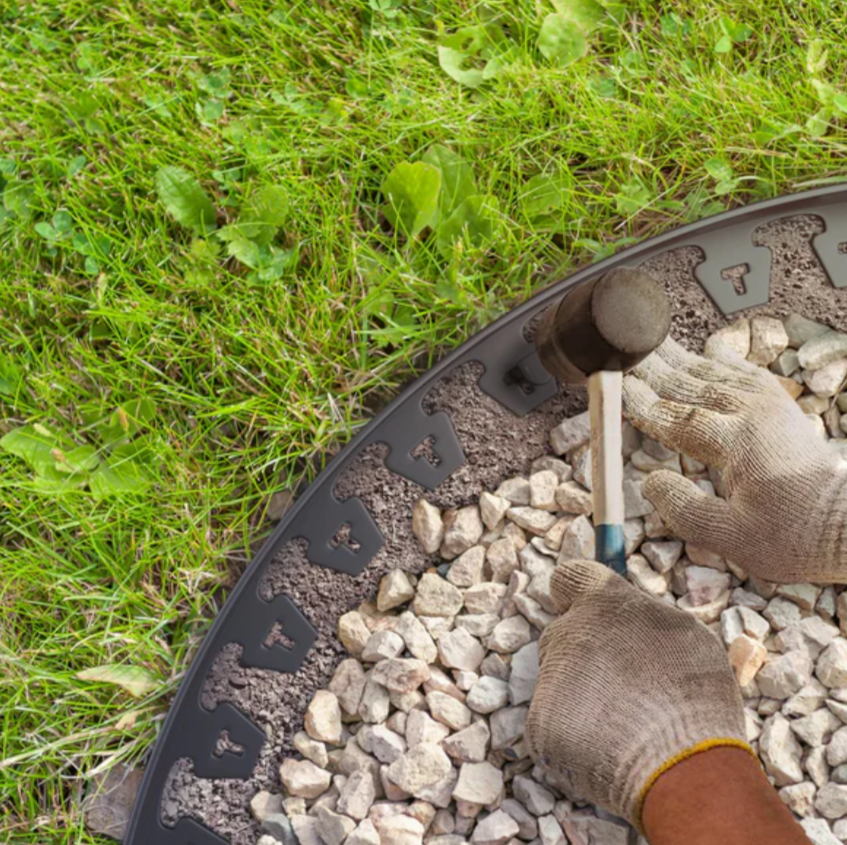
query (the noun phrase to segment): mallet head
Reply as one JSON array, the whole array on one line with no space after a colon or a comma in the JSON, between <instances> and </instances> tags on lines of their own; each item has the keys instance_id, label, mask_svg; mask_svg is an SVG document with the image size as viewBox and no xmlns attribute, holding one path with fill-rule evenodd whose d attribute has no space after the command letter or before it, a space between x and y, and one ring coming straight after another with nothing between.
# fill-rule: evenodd
<instances>
[{"instance_id":1,"label":"mallet head","mask_svg":"<svg viewBox=\"0 0 847 845\"><path fill-rule=\"evenodd\" d=\"M537 329L536 345L543 367L564 382L570 384L583 384L591 374L603 370L626 371L635 366L661 344L669 332L672 313L670 303L660 285L642 270L621 268L577 287L564 296L560 303L550 308Z\"/></svg>"}]
</instances>

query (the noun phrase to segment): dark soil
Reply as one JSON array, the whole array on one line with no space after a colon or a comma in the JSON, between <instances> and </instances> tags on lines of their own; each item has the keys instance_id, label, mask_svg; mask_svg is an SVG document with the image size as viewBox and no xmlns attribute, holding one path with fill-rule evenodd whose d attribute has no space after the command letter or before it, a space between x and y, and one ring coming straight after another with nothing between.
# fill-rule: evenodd
<instances>
[{"instance_id":1,"label":"dark soil","mask_svg":"<svg viewBox=\"0 0 847 845\"><path fill-rule=\"evenodd\" d=\"M345 652L334 636L338 617L374 595L380 578L391 567L417 573L431 563L411 533L411 507L423 495L443 509L474 502L481 491L493 489L506 477L527 472L533 459L549 451L548 432L563 417L585 410L584 391L563 391L523 418L515 417L476 386L482 367L470 363L451 372L425 398L426 410L449 412L466 457L466 463L432 493L387 470L384 463L385 446L369 447L349 464L335 490L339 499L357 495L370 511L386 541L383 547L360 577L353 577L308 564L303 543L287 544L268 567L260 590L265 599L284 592L295 601L318 631L318 637L299 674L290 675L245 668L239 665L240 646L230 645L221 652L206 681L202 704L212 709L220 701L232 701L265 729L268 738L250 781L196 779L187 760L175 767L163 800L163 819L170 825L181 815L193 816L236 845L255 845L260 833L249 812L249 801L260 789L281 790L277 771L294 733L302 728L302 714L314 691L325 686ZM702 257L697 247L678 249L654 258L644 265L666 287L674 306L673 337L698 352L707 336L718 327L741 316L763 313L781 316L794 310L843 330L847 327L847 295L829 284L807 240L822 228L815 217L784 218L762 230L759 242L774 252L770 304L724 318L694 279L693 269ZM527 328L527 334L534 332L535 319Z\"/></svg>"}]
</instances>

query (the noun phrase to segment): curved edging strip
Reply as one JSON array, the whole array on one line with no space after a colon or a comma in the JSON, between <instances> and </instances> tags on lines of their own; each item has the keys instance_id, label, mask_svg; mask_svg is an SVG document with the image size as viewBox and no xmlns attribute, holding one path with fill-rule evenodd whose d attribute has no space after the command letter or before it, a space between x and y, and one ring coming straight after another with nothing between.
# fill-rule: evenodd
<instances>
[{"instance_id":1,"label":"curved edging strip","mask_svg":"<svg viewBox=\"0 0 847 845\"><path fill-rule=\"evenodd\" d=\"M232 592L202 644L178 692L148 764L124 841L128 845L226 845L226 841L193 819L182 817L173 829L162 824L159 810L162 792L175 761L191 757L197 777L247 779L251 774L265 738L263 732L232 704L220 703L212 712L201 705L201 694L207 674L222 648L233 641L243 646L242 664L287 673L297 672L315 641L316 632L299 608L284 594L265 602L257 593L265 568L285 543L298 537L307 540L309 562L352 575L359 574L384 544L381 533L362 502L354 497L339 501L332 491L345 466L366 447L379 441L391 449L385 463L390 470L431 490L436 488L465 461L449 416L442 412L427 415L421 402L437 381L459 365L475 360L485 368L478 387L517 416L523 416L558 392L556 382L542 367L523 331L527 322L572 286L620 266L637 265L664 252L686 246L699 247L705 258L694 270L697 280L724 315L769 302L771 249L752 244L755 231L771 221L799 214L815 215L823 221L826 231L813 237L812 247L831 283L838 288L847 287L847 256L838 250L847 239L847 186L838 185L761 202L712 217L658 236L578 272L539 293L471 338L406 389L345 447L295 504L256 556ZM213 754L223 731L244 750L241 754ZM429 439L439 459L437 465L413 456L414 449ZM746 264L741 295L721 271ZM263 645L276 624L281 625L292 647ZM343 527L356 540L355 546L334 541Z\"/></svg>"}]
</instances>

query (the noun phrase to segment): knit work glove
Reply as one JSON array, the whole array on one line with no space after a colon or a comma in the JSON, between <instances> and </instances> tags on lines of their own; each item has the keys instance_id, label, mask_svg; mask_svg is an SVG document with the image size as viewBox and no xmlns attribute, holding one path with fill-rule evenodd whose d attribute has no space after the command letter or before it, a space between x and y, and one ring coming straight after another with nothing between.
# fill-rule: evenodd
<instances>
[{"instance_id":1,"label":"knit work glove","mask_svg":"<svg viewBox=\"0 0 847 845\"><path fill-rule=\"evenodd\" d=\"M719 746L738 746L753 753L746 741L741 695L725 653L717 638L692 616L640 592L604 565L586 561L560 563L551 580L551 597L564 614L549 625L540 639L540 672L525 731L530 753L552 782L573 799L590 801L630 821L640 831L643 802L658 777L677 763L697 753Z\"/></svg>"},{"instance_id":2,"label":"knit work glove","mask_svg":"<svg viewBox=\"0 0 847 845\"><path fill-rule=\"evenodd\" d=\"M747 362L716 338L709 340L705 359L689 352L669 338L624 380L625 413L635 426L672 449L683 452L722 472L728 499L707 495L687 478L667 470L651 473L642 489L666 523L681 539L703 546L744 567L751 574L779 583L847 583L847 465L835 449L822 440L802 411L771 373Z\"/></svg>"}]
</instances>

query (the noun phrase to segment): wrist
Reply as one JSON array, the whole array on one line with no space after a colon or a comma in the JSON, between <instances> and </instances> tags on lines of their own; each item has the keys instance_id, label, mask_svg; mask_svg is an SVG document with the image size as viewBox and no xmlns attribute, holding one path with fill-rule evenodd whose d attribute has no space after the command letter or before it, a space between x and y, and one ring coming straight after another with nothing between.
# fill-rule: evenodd
<instances>
[{"instance_id":1,"label":"wrist","mask_svg":"<svg viewBox=\"0 0 847 845\"><path fill-rule=\"evenodd\" d=\"M643 806L642 825L651 845L808 845L807 837L770 784L756 759L745 749L730 747L719 747L691 756L661 773L647 793Z\"/></svg>"}]
</instances>

